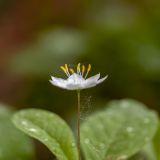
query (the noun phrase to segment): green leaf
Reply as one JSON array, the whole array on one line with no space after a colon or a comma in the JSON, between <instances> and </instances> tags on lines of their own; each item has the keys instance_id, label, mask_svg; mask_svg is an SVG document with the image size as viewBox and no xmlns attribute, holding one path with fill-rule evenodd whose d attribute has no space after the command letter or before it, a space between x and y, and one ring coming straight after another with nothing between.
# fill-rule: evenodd
<instances>
[{"instance_id":1,"label":"green leaf","mask_svg":"<svg viewBox=\"0 0 160 160\"><path fill-rule=\"evenodd\" d=\"M11 120L12 112L9 108L8 106L0 104L0 159L3 160L29 160L33 159L33 146L31 141L26 135L21 132L12 124Z\"/></svg>"},{"instance_id":2,"label":"green leaf","mask_svg":"<svg viewBox=\"0 0 160 160\"><path fill-rule=\"evenodd\" d=\"M139 152L130 158L128 159L131 160L157 160L156 157L152 143L147 144L140 152Z\"/></svg>"},{"instance_id":3,"label":"green leaf","mask_svg":"<svg viewBox=\"0 0 160 160\"><path fill-rule=\"evenodd\" d=\"M150 141L154 135L157 127L157 123L158 119L156 113L147 109L144 105L136 101L132 100L122 100L118 101L114 101L106 105L107 109L94 114L88 118L88 120L82 124L81 129L81 142L83 151L85 156L87 160L119 160L126 159L130 157L142 149L144 145Z\"/></svg>"},{"instance_id":4,"label":"green leaf","mask_svg":"<svg viewBox=\"0 0 160 160\"><path fill-rule=\"evenodd\" d=\"M159 121L159 126L155 136L153 140L154 149L157 157L157 160L160 160L160 123Z\"/></svg>"},{"instance_id":5,"label":"green leaf","mask_svg":"<svg viewBox=\"0 0 160 160\"><path fill-rule=\"evenodd\" d=\"M63 120L57 115L48 111L46 111L38 109L28 109L17 112L14 116L13 119L14 124L21 130L32 137L33 137L41 142L47 146L50 150L57 158L59 160L76 160L78 159L78 155L75 140L73 136L72 132L64 120Z\"/></svg>"}]
</instances>

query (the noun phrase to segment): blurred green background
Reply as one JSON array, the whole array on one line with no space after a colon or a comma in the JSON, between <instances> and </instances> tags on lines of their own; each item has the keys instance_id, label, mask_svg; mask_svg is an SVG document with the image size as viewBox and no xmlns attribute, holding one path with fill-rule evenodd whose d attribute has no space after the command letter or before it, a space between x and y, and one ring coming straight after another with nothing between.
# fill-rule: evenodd
<instances>
[{"instance_id":1,"label":"blurred green background","mask_svg":"<svg viewBox=\"0 0 160 160\"><path fill-rule=\"evenodd\" d=\"M100 72L103 76L109 74L108 80L96 87L82 92L82 118L85 118L88 114L96 109L101 108L111 99L134 98L141 101L155 110L160 111L160 30L160 0L103 0L99 1L81 0L28 0L24 1L18 0L0 0L0 57L0 76L0 101L15 107L15 110L31 107L50 110L59 114L71 124L76 117L76 96L75 92L68 91L57 88L53 86L49 83L50 75L61 77L66 77L59 67L65 63L73 66L80 62L85 64L92 63L92 71L90 75ZM36 148L38 159L43 159L47 160L51 158L50 152L42 145L36 142Z\"/></svg>"}]
</instances>

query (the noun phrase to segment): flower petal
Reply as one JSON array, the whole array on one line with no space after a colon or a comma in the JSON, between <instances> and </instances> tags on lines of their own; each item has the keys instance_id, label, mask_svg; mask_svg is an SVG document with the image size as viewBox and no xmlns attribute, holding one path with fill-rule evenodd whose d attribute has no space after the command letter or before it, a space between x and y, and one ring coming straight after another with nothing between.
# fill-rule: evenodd
<instances>
[{"instance_id":1,"label":"flower petal","mask_svg":"<svg viewBox=\"0 0 160 160\"><path fill-rule=\"evenodd\" d=\"M67 89L70 90L78 90L82 89L81 84L67 83L66 86Z\"/></svg>"},{"instance_id":2,"label":"flower petal","mask_svg":"<svg viewBox=\"0 0 160 160\"><path fill-rule=\"evenodd\" d=\"M97 85L97 83L92 81L89 81L89 82L82 84L81 89L85 89L93 87Z\"/></svg>"},{"instance_id":3,"label":"flower petal","mask_svg":"<svg viewBox=\"0 0 160 160\"><path fill-rule=\"evenodd\" d=\"M64 79L51 76L51 78L50 82L54 85L61 88L69 90L80 90L90 88L96 86L98 84L103 82L107 77L107 76L101 79L99 79L100 77L100 73L87 79L84 79L83 76L76 73L73 74L67 79L66 80Z\"/></svg>"},{"instance_id":4,"label":"flower petal","mask_svg":"<svg viewBox=\"0 0 160 160\"><path fill-rule=\"evenodd\" d=\"M85 81L85 79L80 75L75 73L73 74L67 79L66 88L69 90L75 90L82 89L82 85Z\"/></svg>"},{"instance_id":5,"label":"flower petal","mask_svg":"<svg viewBox=\"0 0 160 160\"><path fill-rule=\"evenodd\" d=\"M104 81L108 78L108 75L106 76L105 77L98 80L97 83L98 84L102 83Z\"/></svg>"},{"instance_id":6,"label":"flower petal","mask_svg":"<svg viewBox=\"0 0 160 160\"><path fill-rule=\"evenodd\" d=\"M51 78L53 81L62 82L66 80L64 79L55 77L51 76Z\"/></svg>"},{"instance_id":7,"label":"flower petal","mask_svg":"<svg viewBox=\"0 0 160 160\"><path fill-rule=\"evenodd\" d=\"M66 80L70 83L74 83L78 84L85 80L82 76L76 73L73 74Z\"/></svg>"},{"instance_id":8,"label":"flower petal","mask_svg":"<svg viewBox=\"0 0 160 160\"><path fill-rule=\"evenodd\" d=\"M56 86L62 88L66 89L66 82L68 81L60 78L54 77L52 76L51 78L53 79L49 81L51 82L51 83Z\"/></svg>"},{"instance_id":9,"label":"flower petal","mask_svg":"<svg viewBox=\"0 0 160 160\"><path fill-rule=\"evenodd\" d=\"M89 82L94 82L98 81L98 80L100 77L100 73L96 74L96 75L91 77L87 79L86 80L87 84Z\"/></svg>"},{"instance_id":10,"label":"flower petal","mask_svg":"<svg viewBox=\"0 0 160 160\"><path fill-rule=\"evenodd\" d=\"M85 89L93 87L97 85L97 82L100 77L100 73L96 75L89 78L84 81L84 83L82 83L82 89Z\"/></svg>"}]
</instances>

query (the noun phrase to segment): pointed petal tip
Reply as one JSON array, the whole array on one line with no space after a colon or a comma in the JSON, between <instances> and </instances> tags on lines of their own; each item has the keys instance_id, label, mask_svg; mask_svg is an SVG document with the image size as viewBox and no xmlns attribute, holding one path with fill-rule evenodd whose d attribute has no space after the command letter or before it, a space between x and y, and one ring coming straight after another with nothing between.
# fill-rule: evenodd
<instances>
[{"instance_id":1,"label":"pointed petal tip","mask_svg":"<svg viewBox=\"0 0 160 160\"><path fill-rule=\"evenodd\" d=\"M106 80L107 79L109 75L107 75L103 78L102 79Z\"/></svg>"},{"instance_id":2,"label":"pointed petal tip","mask_svg":"<svg viewBox=\"0 0 160 160\"><path fill-rule=\"evenodd\" d=\"M107 76L103 77L107 79L109 76L110 75L105 75Z\"/></svg>"},{"instance_id":3,"label":"pointed petal tip","mask_svg":"<svg viewBox=\"0 0 160 160\"><path fill-rule=\"evenodd\" d=\"M108 75L106 75L106 76L102 78L97 81L97 84L99 84L106 80L108 77Z\"/></svg>"},{"instance_id":4,"label":"pointed petal tip","mask_svg":"<svg viewBox=\"0 0 160 160\"><path fill-rule=\"evenodd\" d=\"M51 76L51 80L55 79L54 78L54 76Z\"/></svg>"},{"instance_id":5,"label":"pointed petal tip","mask_svg":"<svg viewBox=\"0 0 160 160\"><path fill-rule=\"evenodd\" d=\"M53 80L49 80L49 82L53 85L55 85L55 82Z\"/></svg>"},{"instance_id":6,"label":"pointed petal tip","mask_svg":"<svg viewBox=\"0 0 160 160\"><path fill-rule=\"evenodd\" d=\"M51 84L53 80L50 79L49 81Z\"/></svg>"}]
</instances>

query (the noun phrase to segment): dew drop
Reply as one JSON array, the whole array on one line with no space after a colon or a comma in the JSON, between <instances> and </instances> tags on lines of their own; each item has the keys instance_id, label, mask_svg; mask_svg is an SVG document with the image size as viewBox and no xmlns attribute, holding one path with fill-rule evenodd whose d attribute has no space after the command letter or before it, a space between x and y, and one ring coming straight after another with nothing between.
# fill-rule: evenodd
<instances>
[{"instance_id":1,"label":"dew drop","mask_svg":"<svg viewBox=\"0 0 160 160\"><path fill-rule=\"evenodd\" d=\"M22 125L27 125L27 121L22 121L22 123L21 121Z\"/></svg>"},{"instance_id":2,"label":"dew drop","mask_svg":"<svg viewBox=\"0 0 160 160\"><path fill-rule=\"evenodd\" d=\"M149 137L146 137L145 140L147 142L150 140Z\"/></svg>"},{"instance_id":3,"label":"dew drop","mask_svg":"<svg viewBox=\"0 0 160 160\"><path fill-rule=\"evenodd\" d=\"M128 133L132 133L134 129L131 127L127 127L126 129Z\"/></svg>"},{"instance_id":4,"label":"dew drop","mask_svg":"<svg viewBox=\"0 0 160 160\"><path fill-rule=\"evenodd\" d=\"M90 141L87 137L84 141L84 143L89 144L90 142Z\"/></svg>"},{"instance_id":5,"label":"dew drop","mask_svg":"<svg viewBox=\"0 0 160 160\"><path fill-rule=\"evenodd\" d=\"M29 131L34 132L38 131L34 128L30 128Z\"/></svg>"},{"instance_id":6,"label":"dew drop","mask_svg":"<svg viewBox=\"0 0 160 160\"><path fill-rule=\"evenodd\" d=\"M119 157L118 160L123 160L127 159L128 156L127 155L123 155Z\"/></svg>"},{"instance_id":7,"label":"dew drop","mask_svg":"<svg viewBox=\"0 0 160 160\"><path fill-rule=\"evenodd\" d=\"M150 120L149 118L145 118L144 121L145 124L147 124L151 121Z\"/></svg>"},{"instance_id":8,"label":"dew drop","mask_svg":"<svg viewBox=\"0 0 160 160\"><path fill-rule=\"evenodd\" d=\"M73 148L74 146L75 148L76 144L74 142L71 144Z\"/></svg>"},{"instance_id":9,"label":"dew drop","mask_svg":"<svg viewBox=\"0 0 160 160\"><path fill-rule=\"evenodd\" d=\"M128 102L124 101L123 101L121 105L122 108L128 108L129 104Z\"/></svg>"},{"instance_id":10,"label":"dew drop","mask_svg":"<svg viewBox=\"0 0 160 160\"><path fill-rule=\"evenodd\" d=\"M48 138L44 138L43 141L47 142L48 140Z\"/></svg>"},{"instance_id":11,"label":"dew drop","mask_svg":"<svg viewBox=\"0 0 160 160\"><path fill-rule=\"evenodd\" d=\"M104 143L100 143L99 147L100 145L100 148L104 148L105 146L105 144Z\"/></svg>"}]
</instances>

